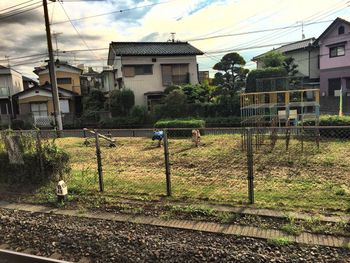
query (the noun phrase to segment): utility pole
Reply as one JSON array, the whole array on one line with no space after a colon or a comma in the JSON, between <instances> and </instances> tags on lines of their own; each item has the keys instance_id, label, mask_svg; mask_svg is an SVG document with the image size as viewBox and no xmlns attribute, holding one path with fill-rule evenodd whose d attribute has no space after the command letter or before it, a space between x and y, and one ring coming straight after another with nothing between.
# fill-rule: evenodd
<instances>
[{"instance_id":1,"label":"utility pole","mask_svg":"<svg viewBox=\"0 0 350 263\"><path fill-rule=\"evenodd\" d=\"M62 120L60 110L60 108L58 90L57 83L54 60L52 45L50 26L49 19L47 4L47 0L43 0L44 13L45 19L46 32L48 49L49 57L49 69L52 92L54 110L55 124L58 131L62 131L63 129ZM50 1L54 2L57 0L51 0Z\"/></svg>"}]
</instances>

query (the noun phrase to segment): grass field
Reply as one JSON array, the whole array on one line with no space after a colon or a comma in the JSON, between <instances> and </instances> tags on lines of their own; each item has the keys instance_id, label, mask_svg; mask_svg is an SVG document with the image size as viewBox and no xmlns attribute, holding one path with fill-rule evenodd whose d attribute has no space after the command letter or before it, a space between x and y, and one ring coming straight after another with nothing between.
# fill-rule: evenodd
<instances>
[{"instance_id":1,"label":"grass field","mask_svg":"<svg viewBox=\"0 0 350 263\"><path fill-rule=\"evenodd\" d=\"M305 143L304 147L305 151L301 153L299 141L292 141L288 151L285 150L284 141L278 142L273 151L261 149L254 155L255 187L255 205L259 207L326 212L347 213L350 208L350 156L348 152L350 141L333 140L321 143L319 151L313 142ZM189 139L169 139L169 146L171 167L173 199L179 199L208 200L214 202L233 204L243 204L247 202L247 178L246 153L241 151L240 136L236 135L210 135L202 137L202 145L195 149ZM157 199L166 194L164 156L163 148L156 147L156 143L147 138L116 138L118 144L116 148L108 148L108 142L102 142L102 150L105 190L106 194L113 196L124 196L143 199ZM69 152L71 158L72 170L68 185L71 191L78 195L97 193L98 183L94 142L89 146L83 146L84 139L76 138L66 138L56 140L57 144Z\"/></svg>"}]
</instances>

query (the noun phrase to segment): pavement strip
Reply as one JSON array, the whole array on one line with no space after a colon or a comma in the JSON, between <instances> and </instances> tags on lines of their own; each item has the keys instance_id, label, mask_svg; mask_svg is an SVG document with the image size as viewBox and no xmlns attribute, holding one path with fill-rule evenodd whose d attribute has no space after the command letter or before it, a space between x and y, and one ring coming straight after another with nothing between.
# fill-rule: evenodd
<instances>
[{"instance_id":1,"label":"pavement strip","mask_svg":"<svg viewBox=\"0 0 350 263\"><path fill-rule=\"evenodd\" d=\"M281 231L273 229L264 229L264 231L258 227L234 225L190 220L179 220L175 219L169 220L161 219L156 217L121 214L110 213L104 212L105 213L84 212L73 210L59 209L51 208L40 205L36 205L16 203L9 203L4 201L0 201L0 208L6 209L40 213L48 213L58 215L65 215L79 217L98 219L149 225L172 228L223 234L230 235L244 236L249 237L263 239L271 239L275 238L286 237L290 240L301 244L316 245L334 247L346 247L350 242L350 238L333 236L320 234L301 233L299 236L288 235Z\"/></svg>"}]
</instances>

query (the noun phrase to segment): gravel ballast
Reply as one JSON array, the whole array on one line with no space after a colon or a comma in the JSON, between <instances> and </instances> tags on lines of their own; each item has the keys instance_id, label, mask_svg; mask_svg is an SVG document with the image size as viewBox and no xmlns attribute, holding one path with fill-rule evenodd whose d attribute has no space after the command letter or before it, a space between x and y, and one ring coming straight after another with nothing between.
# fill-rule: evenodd
<instances>
[{"instance_id":1,"label":"gravel ballast","mask_svg":"<svg viewBox=\"0 0 350 263\"><path fill-rule=\"evenodd\" d=\"M12 250L23 251L38 255L50 256L54 253L62 255L63 259L77 262L83 257L91 259L91 262L350 262L350 250L343 248L335 248L312 246L304 246L295 244L281 245L272 244L264 240L185 230L181 230L136 224L115 222L107 220L89 219L85 218L0 209L0 244L8 244Z\"/></svg>"}]
</instances>

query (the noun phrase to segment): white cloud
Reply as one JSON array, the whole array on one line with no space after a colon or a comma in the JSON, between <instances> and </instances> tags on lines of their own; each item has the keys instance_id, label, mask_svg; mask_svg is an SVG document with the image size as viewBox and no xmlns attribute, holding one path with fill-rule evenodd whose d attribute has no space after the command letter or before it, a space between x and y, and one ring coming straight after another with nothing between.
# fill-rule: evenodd
<instances>
[{"instance_id":1,"label":"white cloud","mask_svg":"<svg viewBox=\"0 0 350 263\"><path fill-rule=\"evenodd\" d=\"M170 32L176 32L176 39L185 40L206 36L252 31L291 25L296 25L297 21L309 22L334 19L338 16L350 20L350 13L345 0L341 1L328 0L318 1L296 0L292 1L278 0L222 0L218 1L202 0L173 0L168 2L150 7L139 8L124 12L119 12L109 15L73 22L76 27L90 48L108 48L110 41L139 41L143 39L158 41L166 41L170 36ZM45 31L42 7L35 11L29 12L24 23L17 15L17 21L11 21L1 20L0 10L0 34L2 38L0 45L0 61L6 55L13 57L23 56L46 51ZM301 27L292 29L222 38L190 42L203 51L242 48L297 40L301 39ZM88 1L64 1L63 5L72 19L106 13L122 9L152 4L156 1L110 1ZM58 37L59 50L88 49L73 28L70 23L52 24L52 30L64 33ZM108 51L95 51L96 56L101 57L105 61L98 61L91 52L82 52L63 57L71 61L82 62L88 65L94 65L101 67L106 61ZM53 22L68 20L59 3L49 4L49 14L53 15ZM200 69L210 69L223 54L211 54L209 58L204 56L198 59ZM305 26L304 30L306 37L317 37L330 23ZM253 56L268 50L270 48L264 48L244 51L239 51L248 62ZM17 67L26 74L32 75L32 69L41 62ZM23 0L15 1L0 1L0 9L23 2ZM18 60L13 60L12 64L20 64Z\"/></svg>"}]
</instances>

